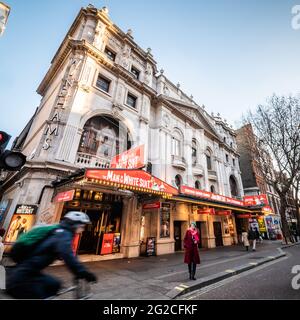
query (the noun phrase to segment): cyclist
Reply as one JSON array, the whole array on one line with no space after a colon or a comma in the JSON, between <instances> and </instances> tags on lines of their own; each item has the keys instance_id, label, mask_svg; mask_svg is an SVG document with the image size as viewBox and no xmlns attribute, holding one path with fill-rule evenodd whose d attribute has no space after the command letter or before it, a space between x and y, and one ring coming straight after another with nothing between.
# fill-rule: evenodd
<instances>
[{"instance_id":1,"label":"cyclist","mask_svg":"<svg viewBox=\"0 0 300 320\"><path fill-rule=\"evenodd\" d=\"M61 288L61 282L57 279L49 275L43 274L41 271L52 263L55 259L63 259L70 271L79 279L84 279L89 282L97 282L96 276L90 272L81 264L72 251L72 240L75 234L82 233L86 225L90 223L89 217L84 213L75 211L71 211L66 214L56 229L44 240L35 248L30 256L15 266L10 272L7 277L6 292L14 298L23 299L45 299L56 294Z\"/></svg>"}]
</instances>

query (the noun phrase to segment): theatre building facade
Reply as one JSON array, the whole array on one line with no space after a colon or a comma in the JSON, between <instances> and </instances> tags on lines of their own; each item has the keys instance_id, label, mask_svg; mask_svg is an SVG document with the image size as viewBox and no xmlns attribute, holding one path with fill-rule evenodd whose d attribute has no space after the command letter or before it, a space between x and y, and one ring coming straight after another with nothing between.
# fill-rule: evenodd
<instances>
[{"instance_id":1,"label":"theatre building facade","mask_svg":"<svg viewBox=\"0 0 300 320\"><path fill-rule=\"evenodd\" d=\"M125 33L111 22L106 7L99 10L91 5L80 11L54 57L48 71L37 90L42 97L40 104L32 118L15 141L13 148L20 150L27 156L27 163L20 172L10 174L2 185L2 215L0 223L8 229L6 244L11 244L17 237L20 229L29 228L36 223L57 223L69 210L81 210L89 215L92 222L76 244L78 253L102 256L109 254L115 257L134 257L144 254L164 254L183 249L183 238L190 221L196 221L201 235L201 248L237 244L243 226L247 226L248 218L256 212L245 206L234 130L218 115L208 114L203 106L199 105L166 77L163 70L158 71L151 49L143 50L134 40L131 29Z\"/></svg>"}]
</instances>

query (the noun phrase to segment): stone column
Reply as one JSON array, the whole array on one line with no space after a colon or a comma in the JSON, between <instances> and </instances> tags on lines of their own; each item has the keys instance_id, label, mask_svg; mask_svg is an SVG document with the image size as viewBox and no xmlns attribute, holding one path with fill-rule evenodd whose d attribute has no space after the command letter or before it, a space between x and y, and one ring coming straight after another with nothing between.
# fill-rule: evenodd
<instances>
[{"instance_id":1,"label":"stone column","mask_svg":"<svg viewBox=\"0 0 300 320\"><path fill-rule=\"evenodd\" d=\"M206 226L206 233L202 238L202 242L204 247L210 248L214 248L216 246L215 242L215 238L213 224L213 219L210 214L206 214L204 219Z\"/></svg>"},{"instance_id":2,"label":"stone column","mask_svg":"<svg viewBox=\"0 0 300 320\"><path fill-rule=\"evenodd\" d=\"M129 258L134 257L138 257L140 252L140 228L141 210L141 206L138 207L137 197L133 196L135 197L127 198L123 199L122 225L121 228L121 253L123 253L125 257Z\"/></svg>"}]
</instances>

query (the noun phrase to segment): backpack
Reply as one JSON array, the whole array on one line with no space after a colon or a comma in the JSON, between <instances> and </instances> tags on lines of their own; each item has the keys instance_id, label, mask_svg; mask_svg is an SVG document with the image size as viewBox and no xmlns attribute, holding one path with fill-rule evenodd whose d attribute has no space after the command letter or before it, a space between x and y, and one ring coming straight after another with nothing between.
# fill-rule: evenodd
<instances>
[{"instance_id":1,"label":"backpack","mask_svg":"<svg viewBox=\"0 0 300 320\"><path fill-rule=\"evenodd\" d=\"M45 225L37 226L33 227L30 231L21 235L13 245L10 252L10 256L14 262L19 263L23 261L30 256L30 255L37 246L51 235L54 231L60 227L57 223L53 225Z\"/></svg>"}]
</instances>

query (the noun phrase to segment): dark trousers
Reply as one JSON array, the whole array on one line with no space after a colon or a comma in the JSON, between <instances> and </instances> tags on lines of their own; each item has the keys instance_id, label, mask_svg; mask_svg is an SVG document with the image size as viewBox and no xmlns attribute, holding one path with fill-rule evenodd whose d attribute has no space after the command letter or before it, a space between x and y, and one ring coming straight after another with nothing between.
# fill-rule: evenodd
<instances>
[{"instance_id":1,"label":"dark trousers","mask_svg":"<svg viewBox=\"0 0 300 320\"><path fill-rule=\"evenodd\" d=\"M189 273L191 276L195 276L196 270L196 263L191 263L189 264L188 265Z\"/></svg>"},{"instance_id":2,"label":"dark trousers","mask_svg":"<svg viewBox=\"0 0 300 320\"><path fill-rule=\"evenodd\" d=\"M13 297L17 299L45 299L54 295L58 292L61 287L61 282L51 276L40 273L34 277L21 280L16 282L12 279L7 281L7 287L6 292Z\"/></svg>"}]
</instances>

